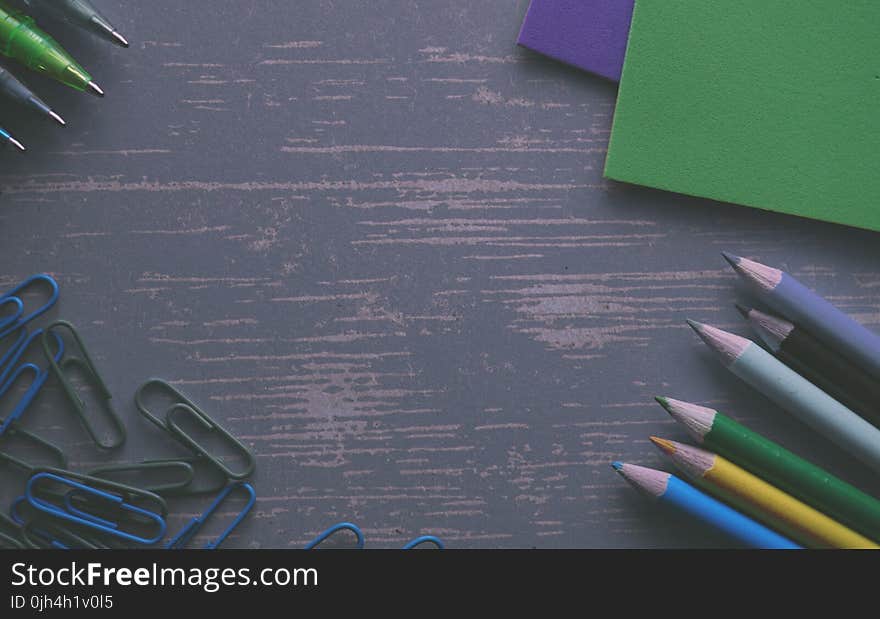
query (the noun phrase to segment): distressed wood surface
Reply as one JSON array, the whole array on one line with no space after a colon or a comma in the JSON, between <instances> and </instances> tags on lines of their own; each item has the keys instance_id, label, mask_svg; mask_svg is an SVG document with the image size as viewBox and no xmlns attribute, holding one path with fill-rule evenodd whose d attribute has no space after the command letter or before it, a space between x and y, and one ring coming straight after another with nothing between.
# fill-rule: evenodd
<instances>
[{"instance_id":1,"label":"distressed wood surface","mask_svg":"<svg viewBox=\"0 0 880 619\"><path fill-rule=\"evenodd\" d=\"M362 525L370 547L393 547L422 532L440 535L452 547L631 547L724 545L724 539L650 506L612 473L611 459L664 466L647 435L685 438L650 397L657 393L712 404L876 492L880 487L853 461L729 376L683 323L686 316L747 333L734 308L735 278L718 254L724 248L785 268L869 325L880 326L880 247L875 234L606 182L601 173L613 113L614 86L517 48L514 43L527 3L303 0L299 2L213 0L133 2L99 2L134 45L121 51L57 25L52 32L89 67L108 94L100 101L30 76L30 83L69 120L65 130L1 106L0 119L32 148L25 156L0 152L1 291L34 272L51 272L62 285L61 301L51 315L77 322L106 377L131 434L125 449L108 457L92 447L51 381L23 424L67 446L78 469L102 462L178 453L168 440L136 414L131 395L143 379L160 375L180 387L255 450L257 509L226 546L298 548L322 528L343 518ZM174 503L173 529L206 504L195 500ZM20 482L2 467L4 502Z\"/></svg>"}]
</instances>

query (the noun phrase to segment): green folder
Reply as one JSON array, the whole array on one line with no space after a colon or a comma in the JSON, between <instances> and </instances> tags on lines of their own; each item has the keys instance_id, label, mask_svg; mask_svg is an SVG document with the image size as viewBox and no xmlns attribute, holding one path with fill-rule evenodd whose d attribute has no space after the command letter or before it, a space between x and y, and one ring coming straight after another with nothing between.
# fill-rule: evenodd
<instances>
[{"instance_id":1,"label":"green folder","mask_svg":"<svg viewBox=\"0 0 880 619\"><path fill-rule=\"evenodd\" d=\"M607 178L703 197L880 231L880 0L636 0L605 170Z\"/></svg>"}]
</instances>

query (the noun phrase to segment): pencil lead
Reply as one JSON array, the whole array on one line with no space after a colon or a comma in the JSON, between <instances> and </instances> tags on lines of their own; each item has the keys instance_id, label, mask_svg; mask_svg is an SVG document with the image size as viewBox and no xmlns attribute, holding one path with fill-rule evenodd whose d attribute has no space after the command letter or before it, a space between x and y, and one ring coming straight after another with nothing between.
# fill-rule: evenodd
<instances>
[{"instance_id":1,"label":"pencil lead","mask_svg":"<svg viewBox=\"0 0 880 619\"><path fill-rule=\"evenodd\" d=\"M686 322L697 334L702 336L703 328L705 325L691 319L686 319Z\"/></svg>"},{"instance_id":2,"label":"pencil lead","mask_svg":"<svg viewBox=\"0 0 880 619\"><path fill-rule=\"evenodd\" d=\"M736 269L742 259L742 258L734 254L725 251L721 251L722 255L727 262L735 269Z\"/></svg>"},{"instance_id":3,"label":"pencil lead","mask_svg":"<svg viewBox=\"0 0 880 619\"><path fill-rule=\"evenodd\" d=\"M104 91L93 81L88 82L88 87L91 93L97 95L95 96L104 97L105 95Z\"/></svg>"},{"instance_id":4,"label":"pencil lead","mask_svg":"<svg viewBox=\"0 0 880 619\"><path fill-rule=\"evenodd\" d=\"M735 307L744 318L748 320L749 318L749 314L752 310L752 308L749 308L738 303L734 303Z\"/></svg>"},{"instance_id":5,"label":"pencil lead","mask_svg":"<svg viewBox=\"0 0 880 619\"><path fill-rule=\"evenodd\" d=\"M667 454L674 454L676 451L676 447L674 443L666 439L664 439L654 436L650 436L650 441L662 451Z\"/></svg>"},{"instance_id":6,"label":"pencil lead","mask_svg":"<svg viewBox=\"0 0 880 619\"><path fill-rule=\"evenodd\" d=\"M66 123L62 117L55 112L51 110L50 109L48 113L51 118L52 118L57 121L60 125L64 126L67 124Z\"/></svg>"},{"instance_id":7,"label":"pencil lead","mask_svg":"<svg viewBox=\"0 0 880 619\"><path fill-rule=\"evenodd\" d=\"M664 409L668 410L669 409L669 405L668 398L664 396L655 396L654 398L657 403L661 405Z\"/></svg>"},{"instance_id":8,"label":"pencil lead","mask_svg":"<svg viewBox=\"0 0 880 619\"><path fill-rule=\"evenodd\" d=\"M618 461L614 461L611 465L614 470L618 472L620 472L621 471L623 467L623 463Z\"/></svg>"}]
</instances>

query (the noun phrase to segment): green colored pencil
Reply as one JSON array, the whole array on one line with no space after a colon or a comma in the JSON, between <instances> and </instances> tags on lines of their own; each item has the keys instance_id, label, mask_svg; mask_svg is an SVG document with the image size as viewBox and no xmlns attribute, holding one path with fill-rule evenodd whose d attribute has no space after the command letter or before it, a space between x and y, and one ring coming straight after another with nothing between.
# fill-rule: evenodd
<instances>
[{"instance_id":1,"label":"green colored pencil","mask_svg":"<svg viewBox=\"0 0 880 619\"><path fill-rule=\"evenodd\" d=\"M727 458L772 484L866 535L880 542L880 501L791 452L781 446L715 410L670 398L658 397L658 401L674 419L682 424L691 436L705 447Z\"/></svg>"}]
</instances>

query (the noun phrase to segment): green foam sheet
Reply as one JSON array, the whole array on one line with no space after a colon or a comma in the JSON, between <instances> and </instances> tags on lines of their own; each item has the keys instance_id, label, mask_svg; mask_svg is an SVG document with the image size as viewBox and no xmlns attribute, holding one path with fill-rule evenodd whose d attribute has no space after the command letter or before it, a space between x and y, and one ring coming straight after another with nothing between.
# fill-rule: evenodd
<instances>
[{"instance_id":1,"label":"green foam sheet","mask_svg":"<svg viewBox=\"0 0 880 619\"><path fill-rule=\"evenodd\" d=\"M605 170L607 178L708 198L880 231L880 0L636 0Z\"/></svg>"}]
</instances>

